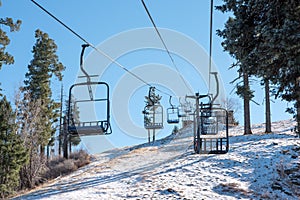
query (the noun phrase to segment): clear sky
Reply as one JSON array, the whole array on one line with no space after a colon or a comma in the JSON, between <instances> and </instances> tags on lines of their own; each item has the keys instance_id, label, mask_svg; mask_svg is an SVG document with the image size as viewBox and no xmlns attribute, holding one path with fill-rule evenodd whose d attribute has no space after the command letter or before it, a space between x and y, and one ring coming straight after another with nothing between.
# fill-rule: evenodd
<instances>
[{"instance_id":1,"label":"clear sky","mask_svg":"<svg viewBox=\"0 0 300 200\"><path fill-rule=\"evenodd\" d=\"M155 75L165 75L166 79L174 81L183 85L179 78L175 77L177 72L174 68L157 35L152 33L148 35L142 34L136 30L144 30L148 33L152 25L146 13L140 0L92 0L86 1L72 0L36 0L43 6L93 45L103 48L107 54L116 56L117 61L126 68L137 73L151 83L169 93L174 93L174 87L170 89L168 85L156 81ZM8 33L12 43L6 48L15 58L15 63L10 66L3 66L0 75L1 87L10 100L13 100L14 92L23 82L27 67L32 57L31 51L35 42L34 31L40 29L49 34L50 38L54 39L58 47L57 53L61 62L66 66L63 83L65 96L67 95L68 89L77 79L79 68L79 56L83 42L45 13L29 0L3 0L0 9L1 17L10 17L22 20L21 31L14 33ZM162 29L162 36L166 41L172 52L178 52L173 57L181 75L189 84L194 92L207 93L207 89L204 82L205 78L195 74L187 57L198 53L208 52L209 44L209 18L210 0L166 0L160 1L144 0L148 7L157 26ZM123 127L118 125L123 116L125 123L128 118L135 124L141 125L143 117L141 111L144 105L144 97L147 93L148 87L140 83L131 86L127 85L128 74L117 66L102 56L102 61L106 63L101 79L109 84L111 89L113 112L112 116L113 134L107 138L113 146L122 146L137 143L146 142L145 138L136 139L135 135L123 134ZM222 29L228 16L214 10L213 39L213 61L219 72L227 97L238 98L232 91L234 86L228 83L237 76L236 70L228 70L233 60L221 47L221 38L215 35L215 29ZM253 80L255 95L254 100L261 105L252 104L252 123L262 123L264 119L264 103L263 88L258 80ZM277 100L272 103L272 121L290 118L284 111L288 103ZM141 66L146 66L153 62L157 66L165 66L169 71L150 73L143 71ZM134 35L150 43L144 46L122 51L122 49L136 43ZM96 65L100 65L103 63L94 63L92 57L95 53L90 47L85 55L88 62L95 66L95 74L99 71ZM60 100L60 84L57 80L53 80L53 99ZM175 48L189 49L181 40L185 39L196 43L199 47L203 48L203 52L195 47L184 51ZM169 134L173 127L167 125L159 137ZM168 107L168 96L161 94L163 98L162 105ZM243 122L242 107L237 115L238 121ZM122 109L128 110L129 115L122 116L124 112L118 112L118 105ZM127 97L128 104L119 103L122 95ZM215 5L220 5L222 0L215 0ZM117 51L124 52L120 55L115 55ZM207 68L205 61L202 68ZM185 58L178 54L185 54ZM129 36L123 34L130 32ZM178 104L178 99L173 101ZM155 47L153 51L152 43ZM94 140L104 140L98 138ZM6 27L1 26L7 31ZM178 44L173 47L174 43Z\"/></svg>"}]
</instances>

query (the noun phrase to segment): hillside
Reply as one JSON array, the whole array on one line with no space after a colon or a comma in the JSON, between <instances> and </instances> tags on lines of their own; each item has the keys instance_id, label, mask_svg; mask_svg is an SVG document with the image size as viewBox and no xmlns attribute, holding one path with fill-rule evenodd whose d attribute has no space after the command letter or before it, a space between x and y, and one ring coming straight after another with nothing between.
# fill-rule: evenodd
<instances>
[{"instance_id":1,"label":"hillside","mask_svg":"<svg viewBox=\"0 0 300 200\"><path fill-rule=\"evenodd\" d=\"M253 125L253 135L243 136L242 126L230 129L230 152L224 155L194 155L192 144L192 133L189 128L182 130L177 134L158 141L150 145L146 144L118 149L114 149L95 156L95 160L90 164L74 173L57 179L22 196L16 197L15 199L130 199L300 199L300 163L299 159L300 151L300 141L291 130L294 125L293 120L279 121L272 124L273 134L264 134L264 125Z\"/></svg>"}]
</instances>

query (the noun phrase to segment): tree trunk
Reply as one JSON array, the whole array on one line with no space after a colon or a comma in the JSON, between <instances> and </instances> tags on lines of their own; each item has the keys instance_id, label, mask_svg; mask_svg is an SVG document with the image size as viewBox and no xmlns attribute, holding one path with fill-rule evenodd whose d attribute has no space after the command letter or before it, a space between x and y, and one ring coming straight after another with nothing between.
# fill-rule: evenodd
<instances>
[{"instance_id":1,"label":"tree trunk","mask_svg":"<svg viewBox=\"0 0 300 200\"><path fill-rule=\"evenodd\" d=\"M297 117L296 115L297 119L296 117L297 122L296 133L298 136L299 138L300 136L300 97L298 97L297 104Z\"/></svg>"},{"instance_id":2,"label":"tree trunk","mask_svg":"<svg viewBox=\"0 0 300 200\"><path fill-rule=\"evenodd\" d=\"M68 135L67 120L66 116L64 116L63 121L63 133L64 137L63 146L63 155L65 159L68 159L68 137L67 139Z\"/></svg>"},{"instance_id":3,"label":"tree trunk","mask_svg":"<svg viewBox=\"0 0 300 200\"><path fill-rule=\"evenodd\" d=\"M72 152L72 143L70 137L69 139L69 154L73 153Z\"/></svg>"},{"instance_id":4,"label":"tree trunk","mask_svg":"<svg viewBox=\"0 0 300 200\"><path fill-rule=\"evenodd\" d=\"M40 145L40 155L41 161L43 161L45 157L45 147L42 145Z\"/></svg>"},{"instance_id":5,"label":"tree trunk","mask_svg":"<svg viewBox=\"0 0 300 200\"><path fill-rule=\"evenodd\" d=\"M266 124L265 128L265 133L270 133L272 132L271 127L271 117L270 100L270 95L269 80L267 79L264 80L265 88L265 97L266 101L265 108L265 121L266 119L265 124Z\"/></svg>"},{"instance_id":6,"label":"tree trunk","mask_svg":"<svg viewBox=\"0 0 300 200\"><path fill-rule=\"evenodd\" d=\"M59 140L58 148L58 152L59 158L61 156L62 142L62 131L60 126L58 141Z\"/></svg>"},{"instance_id":7,"label":"tree trunk","mask_svg":"<svg viewBox=\"0 0 300 200\"><path fill-rule=\"evenodd\" d=\"M300 97L298 97L297 104L297 108L296 123L297 121L296 128L296 133L300 139Z\"/></svg>"},{"instance_id":8,"label":"tree trunk","mask_svg":"<svg viewBox=\"0 0 300 200\"><path fill-rule=\"evenodd\" d=\"M155 140L155 129L153 129L153 143Z\"/></svg>"},{"instance_id":9,"label":"tree trunk","mask_svg":"<svg viewBox=\"0 0 300 200\"><path fill-rule=\"evenodd\" d=\"M49 148L50 148L48 144L46 149L47 149L46 153L47 151L46 155L47 153L47 163L49 160L50 156L50 152Z\"/></svg>"},{"instance_id":10,"label":"tree trunk","mask_svg":"<svg viewBox=\"0 0 300 200\"><path fill-rule=\"evenodd\" d=\"M296 135L297 133L300 138L300 77L298 77L296 83L297 99L296 105L297 109L296 119L297 123L296 128Z\"/></svg>"},{"instance_id":11,"label":"tree trunk","mask_svg":"<svg viewBox=\"0 0 300 200\"><path fill-rule=\"evenodd\" d=\"M248 95L249 87L249 80L248 73L244 72L243 75L244 89L245 93L244 98L244 135L252 134L251 128L250 111L250 96Z\"/></svg>"}]
</instances>

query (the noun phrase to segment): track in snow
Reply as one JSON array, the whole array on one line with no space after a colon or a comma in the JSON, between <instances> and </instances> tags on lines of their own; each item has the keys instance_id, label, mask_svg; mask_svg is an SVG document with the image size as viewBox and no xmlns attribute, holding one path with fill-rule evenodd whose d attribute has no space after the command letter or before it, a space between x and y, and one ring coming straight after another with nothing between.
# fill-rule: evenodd
<instances>
[{"instance_id":1,"label":"track in snow","mask_svg":"<svg viewBox=\"0 0 300 200\"><path fill-rule=\"evenodd\" d=\"M151 145L146 144L108 151L96 156L96 160L87 166L70 175L58 179L52 183L16 199L257 199L261 198L280 199L298 199L290 189L276 190L271 186L280 178L277 172L278 167L283 163L300 167L299 154L295 147L300 145L299 139L297 139L291 134L290 129L294 123L290 120L273 123L274 134L263 134L263 125L257 125L253 127L253 135L245 136L241 135L243 129L239 127L230 130L230 152L224 155L195 155L191 146L192 136L190 129L185 130L176 135L172 135L164 139L155 142ZM298 159L291 158L292 155L297 155Z\"/></svg>"}]
</instances>

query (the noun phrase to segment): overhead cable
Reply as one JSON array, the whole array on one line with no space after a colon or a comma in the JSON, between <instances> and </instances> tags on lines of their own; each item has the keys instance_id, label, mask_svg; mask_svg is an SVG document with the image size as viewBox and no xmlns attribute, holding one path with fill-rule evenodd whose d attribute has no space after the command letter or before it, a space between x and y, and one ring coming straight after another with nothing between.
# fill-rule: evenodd
<instances>
[{"instance_id":1,"label":"overhead cable","mask_svg":"<svg viewBox=\"0 0 300 200\"><path fill-rule=\"evenodd\" d=\"M134 73L129 70L121 64L115 59L111 57L106 53L89 42L83 37L76 32L60 20L47 10L39 4L34 0L31 0L33 3L45 12L54 19L68 30L85 43L89 45L91 47L97 52L108 59L122 69L134 77L150 87L152 87L152 85ZM173 96L170 94L160 89L156 88L156 90L166 95L171 96Z\"/></svg>"},{"instance_id":2,"label":"overhead cable","mask_svg":"<svg viewBox=\"0 0 300 200\"><path fill-rule=\"evenodd\" d=\"M193 92L190 88L185 80L182 76L169 50L165 42L156 25L144 1L145 0L141 0L141 1L146 12L152 24L156 31L156 32L158 35L166 51L172 63L178 74L187 88L189 89L192 94Z\"/></svg>"},{"instance_id":3,"label":"overhead cable","mask_svg":"<svg viewBox=\"0 0 300 200\"><path fill-rule=\"evenodd\" d=\"M209 35L210 33L209 40L209 74L208 72L209 82L208 93L210 93L211 87L211 80L212 64L212 36L213 20L213 0L211 0L210 9L210 30Z\"/></svg>"}]
</instances>

